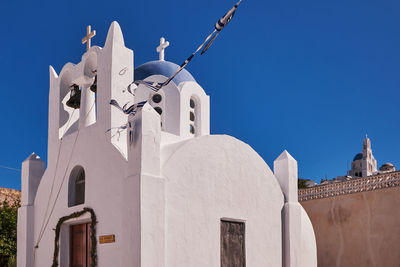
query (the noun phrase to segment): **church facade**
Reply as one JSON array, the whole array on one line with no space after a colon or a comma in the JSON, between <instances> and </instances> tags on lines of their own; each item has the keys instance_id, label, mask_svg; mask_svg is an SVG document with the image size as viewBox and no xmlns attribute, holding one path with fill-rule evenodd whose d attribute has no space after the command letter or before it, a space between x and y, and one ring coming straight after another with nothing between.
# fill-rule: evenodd
<instances>
[{"instance_id":1,"label":"church facade","mask_svg":"<svg viewBox=\"0 0 400 267\"><path fill-rule=\"evenodd\" d=\"M363 148L362 153L360 153L356 154L351 165L350 176L355 177L363 177L370 176L377 173L377 162L374 157L372 153L371 142L367 135L363 141Z\"/></svg>"},{"instance_id":2,"label":"church facade","mask_svg":"<svg viewBox=\"0 0 400 267\"><path fill-rule=\"evenodd\" d=\"M184 70L167 85L155 92L142 84L134 88L131 83L137 79L152 82L161 82L174 73L178 65L164 60L160 52L160 60L148 62L134 69L133 51L125 46L120 26L114 21L109 30L104 47L90 46L79 64L67 63L58 75L50 66L48 150L47 168L38 155L32 154L22 164L22 186L21 207L18 213L18 266L135 266L173 267L218 266L224 267L265 266L317 266L316 242L312 225L305 211L297 201L297 162L286 150L274 161L274 172L250 146L233 137L225 135L210 135L210 110L209 97L188 71ZM127 115L109 103L113 100L122 105L129 103L144 103L135 115Z\"/></svg>"}]
</instances>

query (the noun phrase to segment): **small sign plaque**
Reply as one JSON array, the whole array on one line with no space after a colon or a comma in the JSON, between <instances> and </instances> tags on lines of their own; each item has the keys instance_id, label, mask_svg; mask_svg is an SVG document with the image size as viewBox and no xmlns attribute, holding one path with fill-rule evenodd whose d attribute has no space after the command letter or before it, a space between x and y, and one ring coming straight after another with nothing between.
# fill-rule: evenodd
<instances>
[{"instance_id":1,"label":"small sign plaque","mask_svg":"<svg viewBox=\"0 0 400 267\"><path fill-rule=\"evenodd\" d=\"M99 239L99 243L101 244L110 243L114 243L115 241L115 235L102 235L104 236L100 236Z\"/></svg>"}]
</instances>

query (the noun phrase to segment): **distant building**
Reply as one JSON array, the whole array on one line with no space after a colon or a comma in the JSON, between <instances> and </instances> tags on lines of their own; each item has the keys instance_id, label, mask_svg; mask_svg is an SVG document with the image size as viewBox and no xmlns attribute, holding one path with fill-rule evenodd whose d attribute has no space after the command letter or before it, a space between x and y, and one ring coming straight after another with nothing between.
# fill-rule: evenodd
<instances>
[{"instance_id":1,"label":"distant building","mask_svg":"<svg viewBox=\"0 0 400 267\"><path fill-rule=\"evenodd\" d=\"M306 180L305 184L306 184L307 187L312 187L318 185L314 180Z\"/></svg>"},{"instance_id":2,"label":"distant building","mask_svg":"<svg viewBox=\"0 0 400 267\"><path fill-rule=\"evenodd\" d=\"M366 136L363 142L363 148L362 153L360 153L356 154L351 165L350 176L355 177L364 177L376 174L378 173L377 168L377 162L372 154L371 143L370 139Z\"/></svg>"},{"instance_id":3,"label":"distant building","mask_svg":"<svg viewBox=\"0 0 400 267\"><path fill-rule=\"evenodd\" d=\"M351 165L350 175L340 176L330 180L322 179L319 186L309 186L310 188L299 189L299 200L307 212L313 224L315 231L317 243L318 267L343 266L400 266L400 254L399 250L400 228L396 227L400 222L400 212L397 208L400 204L400 171L396 171L395 166L390 163L385 163L377 171L377 162L373 156L370 139L366 137L363 142L363 152L355 155Z\"/></svg>"},{"instance_id":4,"label":"distant building","mask_svg":"<svg viewBox=\"0 0 400 267\"><path fill-rule=\"evenodd\" d=\"M322 179L320 185L324 185L341 182L347 181L356 178L365 177L384 173L388 173L396 171L395 166L391 163L386 163L381 166L378 172L377 167L377 162L373 155L371 145L371 140L366 136L363 142L363 148L362 152L355 155L351 164L351 168L347 175L342 176L338 176L335 178L329 180L327 179ZM306 183L306 187L312 187L318 185L318 184L310 182L311 183Z\"/></svg>"},{"instance_id":5,"label":"distant building","mask_svg":"<svg viewBox=\"0 0 400 267\"><path fill-rule=\"evenodd\" d=\"M396 171L395 166L393 164L389 163L386 163L382 165L379 169L379 173L385 173L392 172Z\"/></svg>"},{"instance_id":6,"label":"distant building","mask_svg":"<svg viewBox=\"0 0 400 267\"><path fill-rule=\"evenodd\" d=\"M352 179L352 177L348 175L344 176L339 176L329 181L338 182L342 182L347 181L351 179Z\"/></svg>"}]
</instances>

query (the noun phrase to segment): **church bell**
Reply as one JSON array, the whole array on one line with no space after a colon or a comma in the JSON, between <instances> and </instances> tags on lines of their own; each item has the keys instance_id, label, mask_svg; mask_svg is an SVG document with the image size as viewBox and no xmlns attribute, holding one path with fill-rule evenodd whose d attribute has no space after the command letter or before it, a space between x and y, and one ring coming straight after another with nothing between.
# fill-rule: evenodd
<instances>
[{"instance_id":1,"label":"church bell","mask_svg":"<svg viewBox=\"0 0 400 267\"><path fill-rule=\"evenodd\" d=\"M77 84L73 84L70 88L71 88L70 94L70 98L66 103L67 106L75 109L81 108L80 107L81 92L78 85Z\"/></svg>"},{"instance_id":2,"label":"church bell","mask_svg":"<svg viewBox=\"0 0 400 267\"><path fill-rule=\"evenodd\" d=\"M90 87L90 90L95 93L97 92L97 75L95 75L95 78L93 83Z\"/></svg>"}]
</instances>

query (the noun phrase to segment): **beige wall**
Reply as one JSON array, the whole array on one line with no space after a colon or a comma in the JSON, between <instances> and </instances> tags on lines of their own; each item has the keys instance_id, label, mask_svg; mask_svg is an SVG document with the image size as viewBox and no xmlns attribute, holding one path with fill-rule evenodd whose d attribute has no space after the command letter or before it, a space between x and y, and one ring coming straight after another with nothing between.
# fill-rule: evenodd
<instances>
[{"instance_id":1,"label":"beige wall","mask_svg":"<svg viewBox=\"0 0 400 267\"><path fill-rule=\"evenodd\" d=\"M376 266L383 267L400 266L400 187L393 187L384 189L338 196L301 202L302 205L307 212L312 222L316 237L317 245L318 267L339 266L343 267L358 266Z\"/></svg>"}]
</instances>

